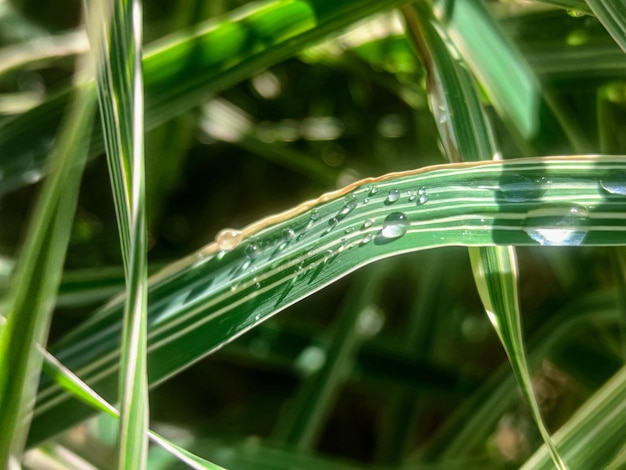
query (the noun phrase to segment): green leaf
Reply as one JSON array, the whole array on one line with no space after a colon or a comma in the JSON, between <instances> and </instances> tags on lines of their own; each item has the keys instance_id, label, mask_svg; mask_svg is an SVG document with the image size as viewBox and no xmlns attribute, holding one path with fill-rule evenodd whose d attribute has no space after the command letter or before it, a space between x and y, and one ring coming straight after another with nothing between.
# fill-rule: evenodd
<instances>
[{"instance_id":1,"label":"green leaf","mask_svg":"<svg viewBox=\"0 0 626 470\"><path fill-rule=\"evenodd\" d=\"M0 323L0 413L3 417L0 429L0 466L11 466L19 462L31 418L41 362L36 347L46 344L57 289L59 284L76 205L82 172L86 158L95 102L92 87L81 77L60 133L59 140L52 157L49 177L44 184L34 209L27 236L15 266L7 301L4 323Z\"/></svg>"},{"instance_id":2,"label":"green leaf","mask_svg":"<svg viewBox=\"0 0 626 470\"><path fill-rule=\"evenodd\" d=\"M90 13L95 20L90 26L91 43L102 44L100 48L104 53L97 81L104 136L119 228L127 285L122 334L120 384L121 416L120 420L118 468L144 469L146 465L148 444L146 432L148 425L147 341L147 233L146 229L143 109L143 91L141 55L142 33L142 9L140 0L109 2L103 0L94 4Z\"/></svg>"},{"instance_id":3,"label":"green leaf","mask_svg":"<svg viewBox=\"0 0 626 470\"><path fill-rule=\"evenodd\" d=\"M624 52L626 52L626 5L623 0L587 0L587 3L593 13L604 26L611 36Z\"/></svg>"},{"instance_id":4,"label":"green leaf","mask_svg":"<svg viewBox=\"0 0 626 470\"><path fill-rule=\"evenodd\" d=\"M488 120L481 106L474 82L461 56L445 33L442 25L423 7L417 14L405 7L405 17L413 37L419 48L429 74L429 91L433 113L437 121L446 154L451 161L466 160L487 160L498 155ZM488 315L507 353L516 377L533 412L533 416L558 468L566 468L553 445L541 417L536 399L533 391L523 348L517 291L517 261L514 247L480 247L469 249L476 284Z\"/></svg>"},{"instance_id":5,"label":"green leaf","mask_svg":"<svg viewBox=\"0 0 626 470\"><path fill-rule=\"evenodd\" d=\"M143 62L146 100L145 107L145 127L149 130L195 107L213 95L249 77L260 70L293 56L306 47L374 13L401 5L408 0L350 0L338 2L323 0L268 0L253 3L216 19L187 28L148 47ZM68 90L0 126L0 168L5 176L0 183L0 195L26 184L23 175L29 171L44 169L49 144L56 130L58 121L70 94ZM96 155L102 151L102 134L96 130L91 153ZM31 138L33 125L38 128L37 139Z\"/></svg>"},{"instance_id":6,"label":"green leaf","mask_svg":"<svg viewBox=\"0 0 626 470\"><path fill-rule=\"evenodd\" d=\"M120 418L120 412L113 406L105 400L68 369L61 364L56 358L46 351L44 353L43 370L47 376L51 378L64 389L70 393L79 400L93 408L116 418ZM178 459L195 469L203 469L218 470L222 468L197 456L174 444L153 431L147 430L146 436L165 450Z\"/></svg>"},{"instance_id":7,"label":"green leaf","mask_svg":"<svg viewBox=\"0 0 626 470\"><path fill-rule=\"evenodd\" d=\"M241 231L227 230L219 234L217 242L165 269L153 277L150 282L148 347L150 384L159 383L200 358L211 353L277 312L357 269L376 260L411 251L450 245L478 246L493 245L608 245L624 243L623 218L626 202L624 198L609 192L600 185L626 170L626 158L618 156L593 156L589 157L535 158L496 162L469 163L439 166L367 179L299 206L290 211L264 219ZM115 397L122 305L118 302L108 306L57 344L51 351L109 401ZM84 417L87 410L78 406L53 384L46 382L40 388L35 428L31 432L31 442L37 442ZM510 185L512 176L530 180L530 184Z\"/></svg>"},{"instance_id":8,"label":"green leaf","mask_svg":"<svg viewBox=\"0 0 626 470\"><path fill-rule=\"evenodd\" d=\"M552 443L548 431L543 422L537 401L534 394L523 345L517 287L517 263L514 247L491 247L487 249L470 249L470 256L476 282L482 302L491 321L503 345L523 393L530 406L531 412L550 454L555 466L559 469L565 469L567 466Z\"/></svg>"},{"instance_id":9,"label":"green leaf","mask_svg":"<svg viewBox=\"0 0 626 470\"><path fill-rule=\"evenodd\" d=\"M611 466L612 461L615 457L623 459L623 447L626 440L626 367L622 367L609 381L594 394L554 436L554 440L564 456L573 468L621 468L617 466ZM525 464L522 468L529 470L552 469L547 450L544 445Z\"/></svg>"}]
</instances>

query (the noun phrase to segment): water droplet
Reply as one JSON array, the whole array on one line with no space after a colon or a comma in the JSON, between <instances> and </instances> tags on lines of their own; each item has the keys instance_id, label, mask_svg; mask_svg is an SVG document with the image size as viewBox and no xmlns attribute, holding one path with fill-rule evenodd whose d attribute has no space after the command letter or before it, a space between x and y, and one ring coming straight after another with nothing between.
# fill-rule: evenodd
<instances>
[{"instance_id":1,"label":"water droplet","mask_svg":"<svg viewBox=\"0 0 626 470\"><path fill-rule=\"evenodd\" d=\"M255 289L257 289L257 290L261 288L261 284L258 279L258 278L255 277L253 280Z\"/></svg>"},{"instance_id":2,"label":"water droplet","mask_svg":"<svg viewBox=\"0 0 626 470\"><path fill-rule=\"evenodd\" d=\"M320 218L320 214L318 209L313 209L311 212L310 216L310 220L314 222L318 220Z\"/></svg>"},{"instance_id":3,"label":"water droplet","mask_svg":"<svg viewBox=\"0 0 626 470\"><path fill-rule=\"evenodd\" d=\"M409 226L409 222L405 214L399 212L395 212L388 215L385 219L383 223L383 227L381 231L381 235L385 238L389 239L393 239L398 238L402 236L406 233Z\"/></svg>"},{"instance_id":4,"label":"water droplet","mask_svg":"<svg viewBox=\"0 0 626 470\"><path fill-rule=\"evenodd\" d=\"M251 242L245 249L245 253L248 258L252 260L256 259L260 252L260 249L257 243Z\"/></svg>"},{"instance_id":5,"label":"water droplet","mask_svg":"<svg viewBox=\"0 0 626 470\"><path fill-rule=\"evenodd\" d=\"M407 194L408 194L409 198L407 199L411 202L415 201L417 197L418 192L415 190L409 190Z\"/></svg>"},{"instance_id":6,"label":"water droplet","mask_svg":"<svg viewBox=\"0 0 626 470\"><path fill-rule=\"evenodd\" d=\"M368 185L366 188L370 197L374 195L378 192L378 186L376 185Z\"/></svg>"},{"instance_id":7,"label":"water droplet","mask_svg":"<svg viewBox=\"0 0 626 470\"><path fill-rule=\"evenodd\" d=\"M363 238L359 244L361 246L363 246L367 244L373 240L374 239L374 235L370 233L371 234L368 234Z\"/></svg>"},{"instance_id":8,"label":"water droplet","mask_svg":"<svg viewBox=\"0 0 626 470\"><path fill-rule=\"evenodd\" d=\"M357 229L354 227L349 227L344 230L345 235L346 234L348 234L353 232Z\"/></svg>"},{"instance_id":9,"label":"water droplet","mask_svg":"<svg viewBox=\"0 0 626 470\"><path fill-rule=\"evenodd\" d=\"M357 206L358 200L357 196L353 193L352 193L345 196L344 201L345 207L350 210L354 209Z\"/></svg>"},{"instance_id":10,"label":"water droplet","mask_svg":"<svg viewBox=\"0 0 626 470\"><path fill-rule=\"evenodd\" d=\"M572 246L581 244L587 235L588 213L585 208L577 205L566 205L552 207L535 209L528 212L525 221L525 230L532 239L541 245L548 246Z\"/></svg>"},{"instance_id":11,"label":"water droplet","mask_svg":"<svg viewBox=\"0 0 626 470\"><path fill-rule=\"evenodd\" d=\"M260 319L260 314L256 314L255 317L255 321L259 321Z\"/></svg>"},{"instance_id":12,"label":"water droplet","mask_svg":"<svg viewBox=\"0 0 626 470\"><path fill-rule=\"evenodd\" d=\"M373 218L369 218L371 219L367 219L363 224L361 229L367 229L371 227L375 222L375 219Z\"/></svg>"},{"instance_id":13,"label":"water droplet","mask_svg":"<svg viewBox=\"0 0 626 470\"><path fill-rule=\"evenodd\" d=\"M241 231L231 228L227 228L220 231L217 235L215 240L220 250L229 251L233 249L240 243L242 239L242 235Z\"/></svg>"},{"instance_id":14,"label":"water droplet","mask_svg":"<svg viewBox=\"0 0 626 470\"><path fill-rule=\"evenodd\" d=\"M540 199L546 191L546 188L542 187L539 181L535 181L525 176L514 174L512 175L508 174L502 176L500 181L499 188L497 191L497 195L511 202L525 202Z\"/></svg>"},{"instance_id":15,"label":"water droplet","mask_svg":"<svg viewBox=\"0 0 626 470\"><path fill-rule=\"evenodd\" d=\"M575 9L569 9L568 8L567 13L570 17L578 18L581 17L585 15L584 11Z\"/></svg>"},{"instance_id":16,"label":"water droplet","mask_svg":"<svg viewBox=\"0 0 626 470\"><path fill-rule=\"evenodd\" d=\"M287 242L291 241L296 237L296 233L293 229L287 228L282 231L282 237L283 241Z\"/></svg>"},{"instance_id":17,"label":"water droplet","mask_svg":"<svg viewBox=\"0 0 626 470\"><path fill-rule=\"evenodd\" d=\"M602 179L600 182L601 187L607 192L615 195L626 196L626 171L617 171L612 173L607 177Z\"/></svg>"},{"instance_id":18,"label":"water droplet","mask_svg":"<svg viewBox=\"0 0 626 470\"><path fill-rule=\"evenodd\" d=\"M335 217L331 217L333 218L329 219L328 224L331 228L333 228L337 225L338 221L339 220Z\"/></svg>"},{"instance_id":19,"label":"water droplet","mask_svg":"<svg viewBox=\"0 0 626 470\"><path fill-rule=\"evenodd\" d=\"M400 191L397 189L394 189L390 190L386 199L386 203L390 203L388 204L395 203L400 197Z\"/></svg>"},{"instance_id":20,"label":"water droplet","mask_svg":"<svg viewBox=\"0 0 626 470\"><path fill-rule=\"evenodd\" d=\"M39 181L43 178L43 173L37 170L30 170L23 173L22 176L23 181L27 184L33 184Z\"/></svg>"},{"instance_id":21,"label":"water droplet","mask_svg":"<svg viewBox=\"0 0 626 470\"><path fill-rule=\"evenodd\" d=\"M370 198L369 197L366 197L365 199L364 197L363 204L366 204L370 202Z\"/></svg>"},{"instance_id":22,"label":"water droplet","mask_svg":"<svg viewBox=\"0 0 626 470\"><path fill-rule=\"evenodd\" d=\"M429 201L430 197L427 193L420 194L417 202L417 204L421 205L424 204Z\"/></svg>"}]
</instances>

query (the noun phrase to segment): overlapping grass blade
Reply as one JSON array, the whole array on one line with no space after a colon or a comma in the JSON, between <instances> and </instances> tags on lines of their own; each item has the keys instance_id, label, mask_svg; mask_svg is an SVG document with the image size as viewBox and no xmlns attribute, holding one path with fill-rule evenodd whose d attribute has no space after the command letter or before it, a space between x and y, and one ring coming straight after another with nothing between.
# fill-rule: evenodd
<instances>
[{"instance_id":1,"label":"overlapping grass blade","mask_svg":"<svg viewBox=\"0 0 626 470\"><path fill-rule=\"evenodd\" d=\"M446 25L449 36L487 93L491 103L509 127L524 155L535 154L553 154L569 152L572 148L578 153L590 152L590 146L584 132L571 120L551 94L541 85L534 72L528 65L520 52L500 28L481 1L469 0L456 0L453 8L439 8L440 20Z\"/></svg>"},{"instance_id":2,"label":"overlapping grass blade","mask_svg":"<svg viewBox=\"0 0 626 470\"><path fill-rule=\"evenodd\" d=\"M147 456L148 398L147 367L147 249L143 122L143 87L141 63L142 31L142 13L140 0L112 2L102 0L93 4L91 14L99 20L90 25L90 34L94 43L101 43L102 57L101 71L98 75L98 92L106 150L117 215L127 286L121 344L119 396L121 407L118 468L145 468Z\"/></svg>"},{"instance_id":3,"label":"overlapping grass blade","mask_svg":"<svg viewBox=\"0 0 626 470\"><path fill-rule=\"evenodd\" d=\"M29 231L15 267L7 302L5 316L0 323L0 414L2 418L0 429L0 466L10 467L9 460L13 460L12 466L19 461L31 418L41 361L35 347L46 344L57 289L60 281L63 264L68 243L83 169L87 154L95 101L91 85L85 83L84 72L87 76L92 72L90 67L87 72L82 71L68 114L65 120L52 158L49 178L45 182L39 195L29 227Z\"/></svg>"},{"instance_id":4,"label":"overlapping grass blade","mask_svg":"<svg viewBox=\"0 0 626 470\"><path fill-rule=\"evenodd\" d=\"M325 0L268 0L251 4L217 19L187 28L170 37L165 38L147 49L143 63L146 101L145 106L145 127L149 130L201 103L213 94L223 90L263 69L300 52L303 48L372 14L407 3L407 0L353 0L338 2L329 2ZM0 126L0 168L5 176L0 183L0 195L24 185L24 172L43 169L49 143L56 130L58 119L68 100L69 90L50 99L33 109ZM102 151L102 135L97 129L93 139L92 155ZM33 125L38 128L37 139L31 138Z\"/></svg>"},{"instance_id":5,"label":"overlapping grass blade","mask_svg":"<svg viewBox=\"0 0 626 470\"><path fill-rule=\"evenodd\" d=\"M412 9L404 8L408 27L419 48L429 74L429 88L431 104L446 154L451 161L467 160L471 161L495 159L498 155L488 119L481 106L474 82L458 52L450 42L442 25L424 8L418 9L418 15ZM488 315L507 353L517 380L533 412L533 416L558 468L566 468L554 446L543 423L534 394L523 347L517 290L517 261L514 247L490 247L469 248L476 285Z\"/></svg>"},{"instance_id":6,"label":"overlapping grass blade","mask_svg":"<svg viewBox=\"0 0 626 470\"><path fill-rule=\"evenodd\" d=\"M562 244L615 245L626 241L623 224L626 199L608 192L599 184L626 170L626 158L619 156L592 156L588 157L535 158L497 162L466 163L427 168L365 180L301 205L288 212L259 221L240 232L232 230L221 231L215 243L153 276L150 287L148 348L150 384L160 382L242 334L270 316L364 265L383 258L411 251L450 245L468 246ZM118 302L108 306L54 347L53 353L106 399L115 395L122 303ZM31 432L31 442L36 442L82 418L88 411L67 400L67 395L48 382L41 386L35 426ZM529 178L533 183L521 188L506 186L507 176ZM550 184L534 182L539 176L549 178ZM577 214L570 213L573 205L581 209ZM540 200L535 197L537 190L543 194Z\"/></svg>"},{"instance_id":7,"label":"overlapping grass blade","mask_svg":"<svg viewBox=\"0 0 626 470\"><path fill-rule=\"evenodd\" d=\"M626 4L621 0L585 0L593 13L603 25L619 46L626 52Z\"/></svg>"},{"instance_id":8,"label":"overlapping grass blade","mask_svg":"<svg viewBox=\"0 0 626 470\"><path fill-rule=\"evenodd\" d=\"M626 440L626 367L622 367L608 382L593 395L555 435L554 439L563 455L573 468L611 468L613 458L623 458L623 447ZM528 460L522 468L529 470L547 469L552 468L547 451L543 446Z\"/></svg>"},{"instance_id":9,"label":"overlapping grass blade","mask_svg":"<svg viewBox=\"0 0 626 470\"><path fill-rule=\"evenodd\" d=\"M61 364L56 358L46 351L43 351L44 358L43 367L43 371L58 384L75 397L95 410L100 411L116 418L120 418L120 412L112 405L106 401L68 369ZM174 444L153 431L147 429L147 436L155 443L175 457L185 463L191 468L200 469L218 470L222 468L197 456Z\"/></svg>"}]
</instances>

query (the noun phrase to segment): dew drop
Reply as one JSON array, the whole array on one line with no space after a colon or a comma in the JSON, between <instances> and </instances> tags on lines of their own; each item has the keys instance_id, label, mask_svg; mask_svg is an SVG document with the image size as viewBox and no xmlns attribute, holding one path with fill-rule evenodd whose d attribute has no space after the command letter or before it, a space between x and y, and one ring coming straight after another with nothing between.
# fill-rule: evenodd
<instances>
[{"instance_id":1,"label":"dew drop","mask_svg":"<svg viewBox=\"0 0 626 470\"><path fill-rule=\"evenodd\" d=\"M366 189L368 190L368 194L370 197L374 195L378 192L378 186L376 185L369 185Z\"/></svg>"},{"instance_id":2,"label":"dew drop","mask_svg":"<svg viewBox=\"0 0 626 470\"><path fill-rule=\"evenodd\" d=\"M567 14L571 17L577 18L582 17L585 15L584 11L579 10L575 9L568 9L567 12Z\"/></svg>"},{"instance_id":3,"label":"dew drop","mask_svg":"<svg viewBox=\"0 0 626 470\"><path fill-rule=\"evenodd\" d=\"M427 193L420 194L417 202L419 205L422 205L429 201L430 197Z\"/></svg>"},{"instance_id":4,"label":"dew drop","mask_svg":"<svg viewBox=\"0 0 626 470\"><path fill-rule=\"evenodd\" d=\"M607 192L611 194L622 196L626 196L626 172L622 171L617 171L612 173L607 177L602 179L600 182L601 187Z\"/></svg>"},{"instance_id":5,"label":"dew drop","mask_svg":"<svg viewBox=\"0 0 626 470\"><path fill-rule=\"evenodd\" d=\"M294 230L289 228L282 230L282 238L284 242L288 242L293 240L296 236L296 234Z\"/></svg>"},{"instance_id":6,"label":"dew drop","mask_svg":"<svg viewBox=\"0 0 626 470\"><path fill-rule=\"evenodd\" d=\"M397 189L393 189L391 190L390 190L386 199L386 202L390 204L396 202L400 197L400 191Z\"/></svg>"},{"instance_id":7,"label":"dew drop","mask_svg":"<svg viewBox=\"0 0 626 470\"><path fill-rule=\"evenodd\" d=\"M345 235L346 234L348 234L353 232L357 229L354 227L349 227L344 230Z\"/></svg>"},{"instance_id":8,"label":"dew drop","mask_svg":"<svg viewBox=\"0 0 626 470\"><path fill-rule=\"evenodd\" d=\"M367 244L373 240L374 239L374 235L370 233L371 234L368 234L363 238L359 244L361 246L363 246Z\"/></svg>"},{"instance_id":9,"label":"dew drop","mask_svg":"<svg viewBox=\"0 0 626 470\"><path fill-rule=\"evenodd\" d=\"M409 226L409 222L405 214L399 212L395 212L388 215L385 219L383 223L383 227L381 231L381 235L385 238L389 239L393 239L398 238L402 236L406 233Z\"/></svg>"},{"instance_id":10,"label":"dew drop","mask_svg":"<svg viewBox=\"0 0 626 470\"><path fill-rule=\"evenodd\" d=\"M537 209L529 211L525 220L525 230L531 239L544 246L571 246L580 245L587 235L588 213L585 208L577 205L566 205Z\"/></svg>"},{"instance_id":11,"label":"dew drop","mask_svg":"<svg viewBox=\"0 0 626 470\"><path fill-rule=\"evenodd\" d=\"M344 199L345 208L352 210L357 207L358 200L357 196L353 193L346 195Z\"/></svg>"},{"instance_id":12,"label":"dew drop","mask_svg":"<svg viewBox=\"0 0 626 470\"><path fill-rule=\"evenodd\" d=\"M326 352L321 348L314 346L310 346L303 350L296 360L295 363L296 368L302 373L308 375L320 370L326 361Z\"/></svg>"},{"instance_id":13,"label":"dew drop","mask_svg":"<svg viewBox=\"0 0 626 470\"><path fill-rule=\"evenodd\" d=\"M512 175L506 175L502 176L497 192L498 196L511 202L525 202L540 199L547 190L530 178L520 175L514 174Z\"/></svg>"},{"instance_id":14,"label":"dew drop","mask_svg":"<svg viewBox=\"0 0 626 470\"><path fill-rule=\"evenodd\" d=\"M311 212L310 216L310 220L314 222L318 220L320 218L320 214L318 209L313 209Z\"/></svg>"},{"instance_id":15,"label":"dew drop","mask_svg":"<svg viewBox=\"0 0 626 470\"><path fill-rule=\"evenodd\" d=\"M253 242L246 246L245 251L246 256L251 260L258 258L256 257L260 254L260 250L259 245Z\"/></svg>"},{"instance_id":16,"label":"dew drop","mask_svg":"<svg viewBox=\"0 0 626 470\"><path fill-rule=\"evenodd\" d=\"M260 314L256 314L255 317L255 321L259 321L260 319Z\"/></svg>"},{"instance_id":17,"label":"dew drop","mask_svg":"<svg viewBox=\"0 0 626 470\"><path fill-rule=\"evenodd\" d=\"M370 228L375 222L375 219L373 218L369 218L371 219L367 219L363 224L361 228L362 230Z\"/></svg>"},{"instance_id":18,"label":"dew drop","mask_svg":"<svg viewBox=\"0 0 626 470\"><path fill-rule=\"evenodd\" d=\"M415 201L417 198L417 194L419 193L415 190L409 190L408 193L408 200L411 202Z\"/></svg>"},{"instance_id":19,"label":"dew drop","mask_svg":"<svg viewBox=\"0 0 626 470\"><path fill-rule=\"evenodd\" d=\"M227 228L220 231L217 235L215 240L220 250L225 251L229 251L233 249L240 243L242 239L242 235L241 231L235 229Z\"/></svg>"}]
</instances>

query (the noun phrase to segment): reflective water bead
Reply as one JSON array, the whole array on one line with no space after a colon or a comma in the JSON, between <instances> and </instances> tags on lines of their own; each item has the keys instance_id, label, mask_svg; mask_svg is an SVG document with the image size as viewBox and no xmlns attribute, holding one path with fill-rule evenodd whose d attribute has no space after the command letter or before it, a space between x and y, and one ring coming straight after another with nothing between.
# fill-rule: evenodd
<instances>
[{"instance_id":1,"label":"reflective water bead","mask_svg":"<svg viewBox=\"0 0 626 470\"><path fill-rule=\"evenodd\" d=\"M344 201L345 207L351 210L355 208L357 206L358 200L357 196L353 193L352 193L345 196Z\"/></svg>"},{"instance_id":2,"label":"reflective water bead","mask_svg":"<svg viewBox=\"0 0 626 470\"><path fill-rule=\"evenodd\" d=\"M501 197L511 202L525 202L540 199L546 191L546 188L541 184L541 180L537 181L534 181L530 178L517 174L506 174L501 177L498 187L497 194Z\"/></svg>"},{"instance_id":3,"label":"reflective water bead","mask_svg":"<svg viewBox=\"0 0 626 470\"><path fill-rule=\"evenodd\" d=\"M245 249L245 253L248 258L252 260L256 259L260 252L260 249L257 243L251 242Z\"/></svg>"},{"instance_id":4,"label":"reflective water bead","mask_svg":"<svg viewBox=\"0 0 626 470\"><path fill-rule=\"evenodd\" d=\"M215 240L220 250L227 251L234 249L242 240L242 235L241 231L231 228L227 228L220 231L216 236Z\"/></svg>"},{"instance_id":5,"label":"reflective water bead","mask_svg":"<svg viewBox=\"0 0 626 470\"><path fill-rule=\"evenodd\" d=\"M400 191L397 189L394 189L390 190L386 199L386 202L391 203L393 203L397 201L400 197Z\"/></svg>"},{"instance_id":6,"label":"reflective water bead","mask_svg":"<svg viewBox=\"0 0 626 470\"><path fill-rule=\"evenodd\" d=\"M381 231L381 235L385 238L389 239L393 239L398 238L402 236L407 232L409 225L409 221L405 214L399 212L395 212L388 215L385 219L383 223L383 227Z\"/></svg>"},{"instance_id":7,"label":"reflective water bead","mask_svg":"<svg viewBox=\"0 0 626 470\"><path fill-rule=\"evenodd\" d=\"M588 211L583 207L576 205L569 206L559 206L537 209L529 211L525 220L525 230L530 238L542 245L547 246L571 246L580 245L588 234Z\"/></svg>"},{"instance_id":8,"label":"reflective water bead","mask_svg":"<svg viewBox=\"0 0 626 470\"><path fill-rule=\"evenodd\" d=\"M375 223L375 219L373 218L369 218L371 219L367 219L363 224L361 229L365 229L369 228Z\"/></svg>"},{"instance_id":9,"label":"reflective water bead","mask_svg":"<svg viewBox=\"0 0 626 470\"><path fill-rule=\"evenodd\" d=\"M282 237L283 241L287 242L292 240L296 237L296 233L295 232L293 229L287 228L282 231Z\"/></svg>"},{"instance_id":10,"label":"reflective water bead","mask_svg":"<svg viewBox=\"0 0 626 470\"><path fill-rule=\"evenodd\" d=\"M602 178L600 182L601 187L607 192L615 195L626 196L626 171L615 171L605 178Z\"/></svg>"}]
</instances>

